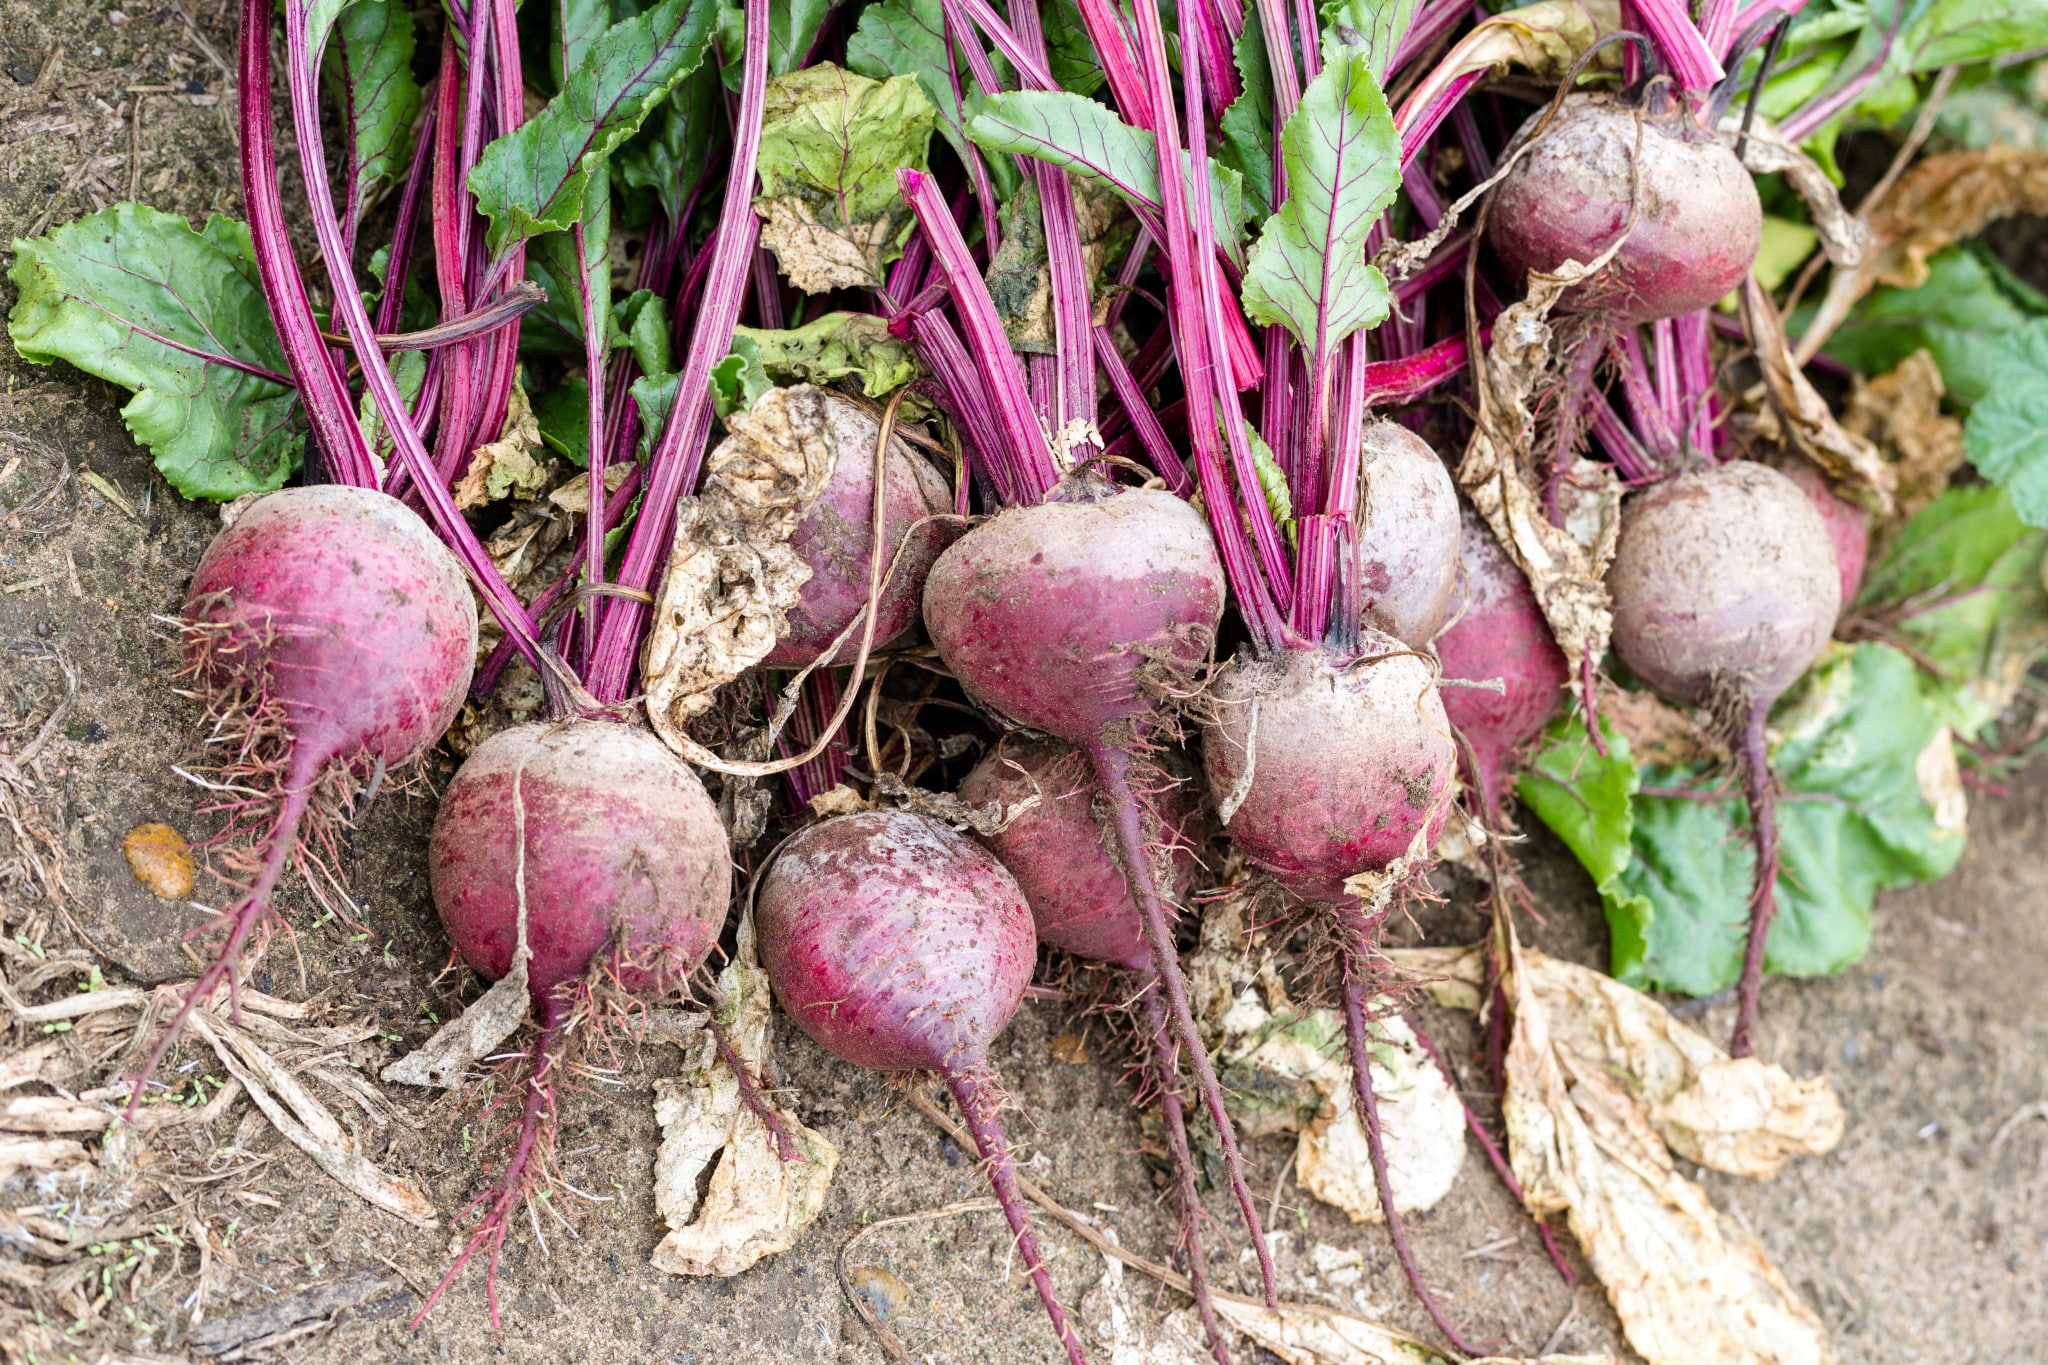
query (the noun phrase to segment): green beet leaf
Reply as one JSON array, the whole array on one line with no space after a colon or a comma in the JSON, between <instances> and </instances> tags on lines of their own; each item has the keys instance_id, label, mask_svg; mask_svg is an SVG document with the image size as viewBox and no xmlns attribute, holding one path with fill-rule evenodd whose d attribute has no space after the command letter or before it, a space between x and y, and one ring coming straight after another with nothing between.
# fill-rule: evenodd
<instances>
[{"instance_id":1,"label":"green beet leaf","mask_svg":"<svg viewBox=\"0 0 2048 1365\"><path fill-rule=\"evenodd\" d=\"M718 146L726 126L721 84L717 72L706 62L682 80L646 122L638 135L614 155L614 165L620 178L628 187L653 192L672 225L680 220L690 195L708 171L712 151Z\"/></svg>"},{"instance_id":2,"label":"green beet leaf","mask_svg":"<svg viewBox=\"0 0 2048 1365\"><path fill-rule=\"evenodd\" d=\"M834 7L832 0L770 0L769 76L785 75L801 67ZM722 3L717 18L724 81L728 89L738 93L744 64L745 38L745 8L743 3Z\"/></svg>"},{"instance_id":3,"label":"green beet leaf","mask_svg":"<svg viewBox=\"0 0 2048 1365\"><path fill-rule=\"evenodd\" d=\"M1528 769L1519 777L1517 789L1522 801L1568 846L1595 882L1606 910L1612 938L1611 961L1617 975L1642 959L1646 947L1639 929L1651 915L1651 906L1619 882L1633 859L1634 804L1639 777L1626 740L1603 722L1604 755L1591 743L1583 716L1576 712L1553 721Z\"/></svg>"},{"instance_id":4,"label":"green beet leaf","mask_svg":"<svg viewBox=\"0 0 2048 1365\"><path fill-rule=\"evenodd\" d=\"M590 444L588 416L588 390L586 380L580 375L571 377L535 397L531 404L541 438L546 446L578 468L587 468Z\"/></svg>"},{"instance_id":5,"label":"green beet leaf","mask_svg":"<svg viewBox=\"0 0 2048 1365\"><path fill-rule=\"evenodd\" d=\"M1328 356L1343 338L1386 317L1392 299L1384 276L1365 259L1365 239L1399 188L1399 138L1364 49L1340 48L1305 93L1300 107L1284 127L1281 142L1289 196L1266 221L1249 260L1242 291L1245 312L1257 322L1284 325L1311 356Z\"/></svg>"},{"instance_id":6,"label":"green beet leaf","mask_svg":"<svg viewBox=\"0 0 2048 1365\"><path fill-rule=\"evenodd\" d=\"M1031 156L1110 188L1155 217L1162 211L1156 142L1152 135L1122 122L1115 113L1099 102L1068 92L1006 92L989 97L969 124L969 134L985 151ZM1236 255L1247 217L1243 177L1232 167L1217 162L1211 166L1211 214L1215 237ZM1189 178L1189 158L1182 152L1183 178Z\"/></svg>"},{"instance_id":7,"label":"green beet leaf","mask_svg":"<svg viewBox=\"0 0 2048 1365\"><path fill-rule=\"evenodd\" d=\"M593 175L615 149L630 139L676 85L705 59L715 0L668 0L655 8L613 25L592 44L562 89L537 116L486 148L468 179L481 211L490 219L488 246L496 254L518 241L549 231L566 232L585 212L585 197Z\"/></svg>"},{"instance_id":8,"label":"green beet leaf","mask_svg":"<svg viewBox=\"0 0 2048 1365\"><path fill-rule=\"evenodd\" d=\"M741 339L753 345L753 357L774 384L806 383L827 387L847 377L858 377L865 397L880 399L917 378L922 372L913 346L890 335L885 320L869 314L833 312L793 329L775 330L740 327L735 330L735 352Z\"/></svg>"},{"instance_id":9,"label":"green beet leaf","mask_svg":"<svg viewBox=\"0 0 2048 1365\"><path fill-rule=\"evenodd\" d=\"M962 94L956 98L945 36L942 0L886 0L866 6L846 48L847 67L878 82L903 74L914 75L935 110L935 125L964 162L978 155L968 133L968 124L984 108L985 96L962 65L960 76ZM998 199L1007 200L1019 187L1019 176L1014 161L994 156L983 160Z\"/></svg>"},{"instance_id":10,"label":"green beet leaf","mask_svg":"<svg viewBox=\"0 0 2048 1365\"><path fill-rule=\"evenodd\" d=\"M217 214L197 233L183 217L124 202L33 240L16 240L10 278L19 292L8 326L18 352L32 364L62 360L135 392L121 415L172 485L187 496L221 500L280 487L298 466L304 437L293 418L298 395L283 378L288 367L260 289L247 228ZM249 373L247 367L268 371L276 380Z\"/></svg>"},{"instance_id":11,"label":"green beet leaf","mask_svg":"<svg viewBox=\"0 0 2048 1365\"><path fill-rule=\"evenodd\" d=\"M1776 888L1778 910L1766 946L1766 969L1799 977L1833 973L1861 958L1869 943L1871 905L1878 890L1946 875L1962 852L1963 833L1953 807L1953 759L1939 706L1910 658L1886 644L1834 645L1773 712L1773 763L1782 788L1777 810L1782 865ZM1634 779L1614 769L1628 757L1613 745L1605 766L1587 755L1583 728L1558 727L1521 786L1525 801L1573 849L1600 888L1612 938L1610 969L1622 981L1704 995L1727 988L1739 977L1755 868L1747 806L1724 769L1646 765Z\"/></svg>"},{"instance_id":12,"label":"green beet leaf","mask_svg":"<svg viewBox=\"0 0 2048 1365\"><path fill-rule=\"evenodd\" d=\"M1274 195L1273 78L1261 24L1252 16L1247 19L1235 49L1235 62L1242 88L1238 99L1226 108L1218 124L1222 139L1218 154L1218 162L1236 171L1243 180L1247 205L1253 218L1262 220L1271 210Z\"/></svg>"},{"instance_id":13,"label":"green beet leaf","mask_svg":"<svg viewBox=\"0 0 2048 1365\"><path fill-rule=\"evenodd\" d=\"M1968 408L1989 392L1994 358L2002 340L2025 325L2031 315L2023 300L2015 298L1980 257L1966 248L1952 248L1929 258L1929 278L1913 289L1880 287L1867 296L1824 348L1831 356L1866 374L1886 373L1917 350L1928 349L1940 371L1950 401Z\"/></svg>"},{"instance_id":14,"label":"green beet leaf","mask_svg":"<svg viewBox=\"0 0 2048 1365\"><path fill-rule=\"evenodd\" d=\"M1324 28L1323 43L1326 56L1340 46L1363 52L1376 81L1383 81L1404 35L1408 32L1419 0L1334 0L1323 7Z\"/></svg>"},{"instance_id":15,"label":"green beet leaf","mask_svg":"<svg viewBox=\"0 0 2048 1365\"><path fill-rule=\"evenodd\" d=\"M2031 666L2048 648L2048 593L2041 580L2048 533L2029 527L2018 518L2005 491L1994 485L1977 484L1950 488L1897 529L1885 557L1870 570L1856 605L1860 618L1899 644L1933 673L1924 680L1945 721L1962 739L1973 740L2010 705Z\"/></svg>"},{"instance_id":16,"label":"green beet leaf","mask_svg":"<svg viewBox=\"0 0 2048 1365\"><path fill-rule=\"evenodd\" d=\"M375 190L402 175L411 152L411 130L421 105L422 93L410 70L416 44L411 12L396 0L355 0L338 20L326 69L338 93L349 130L347 175L356 212L359 216Z\"/></svg>"},{"instance_id":17,"label":"green beet leaf","mask_svg":"<svg viewBox=\"0 0 2048 1365\"><path fill-rule=\"evenodd\" d=\"M766 222L761 237L794 285L811 294L847 287L877 288L884 283L883 267L898 255L913 218L896 182L900 168L924 169L936 111L913 75L898 75L879 82L827 63L770 80L759 157L760 194L754 204Z\"/></svg>"},{"instance_id":18,"label":"green beet leaf","mask_svg":"<svg viewBox=\"0 0 2048 1365\"><path fill-rule=\"evenodd\" d=\"M1972 410L1964 431L1965 455L1980 474L2007 490L2015 513L2030 526L2048 527L2048 317L2032 321L2000 342L1990 357L1988 393Z\"/></svg>"},{"instance_id":19,"label":"green beet leaf","mask_svg":"<svg viewBox=\"0 0 2048 1365\"><path fill-rule=\"evenodd\" d=\"M714 410L722 423L734 413L747 411L764 394L775 386L765 372L758 349L752 339L735 335L732 352L714 366L711 379ZM671 389L668 396L672 405L673 393Z\"/></svg>"}]
</instances>

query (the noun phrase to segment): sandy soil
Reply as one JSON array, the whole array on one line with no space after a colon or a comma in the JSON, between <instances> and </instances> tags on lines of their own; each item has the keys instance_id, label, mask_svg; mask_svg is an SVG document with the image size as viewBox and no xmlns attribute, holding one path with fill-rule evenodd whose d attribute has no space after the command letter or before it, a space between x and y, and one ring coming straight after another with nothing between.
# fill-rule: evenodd
<instances>
[{"instance_id":1,"label":"sandy soil","mask_svg":"<svg viewBox=\"0 0 2048 1365\"><path fill-rule=\"evenodd\" d=\"M1947 882L1881 898L1870 959L1833 980L1770 984L1764 1052L1797 1072L1829 1071L1851 1116L1847 1138L1830 1158L1796 1163L1769 1185L1707 1175L1715 1202L1751 1227L1829 1324L1848 1363L2035 1361L2048 1295L2048 1122L2007 1121L2042 1099L2048 1008L2036 985L2048 969L2048 767L2038 765L2002 799L1976 799L1967 858ZM118 393L65 367L33 368L0 347L0 723L48 714L75 668L78 690L43 757L48 817L68 852L70 901L8 905L7 933L46 927L52 945L83 939L104 957L110 979L147 983L189 975L194 963L176 940L199 913L153 899L125 871L120 836L145 819L203 835L197 791L170 769L191 754L195 710L172 693L172 654L155 614L173 611L217 517L174 496L120 427ZM566 1096L559 1143L566 1180L607 1200L564 1209L576 1235L549 1223L546 1255L528 1227L514 1235L499 1278L503 1328L489 1330L480 1275L465 1277L421 1333L405 1327L416 1298L395 1287L289 1351L295 1360L870 1361L885 1357L838 1292L834 1257L866 1222L979 1195L976 1167L907 1105L898 1086L832 1061L787 1025L778 1025L782 1085L843 1154L827 1210L796 1249L730 1281L676 1280L647 1265L661 1230L651 1203L652 1080L677 1068L673 1047L633 1052L617 1082ZM204 3L190 24L169 2L124 16L52 0L0 0L0 236L19 236L130 194L191 214L235 209L232 130L221 99L234 36L228 10ZM428 1287L446 1264L448 1235L411 1229L340 1190L241 1104L153 1154L180 1228L202 1221L233 1256L216 1258L202 1307L216 1321L358 1270L384 1271ZM284 900L301 933L270 951L255 984L379 1021L388 1037L356 1046L348 1060L374 1070L456 1008L422 870L424 834L452 764L437 762L419 792L379 800L355 838L351 871L368 936L319 919L302 893ZM1155 1166L1099 1024L1084 1065L1051 1042L1071 1025L1061 1004L1031 1002L996 1053L1019 1108L1013 1129L1028 1170L1072 1207L1095 1211L1130 1247L1163 1257L1172 1233ZM1413 1223L1422 1263L1469 1332L1506 1350L1621 1350L1617 1325L1595 1286L1567 1287L1475 1149L1450 1199ZM891 1322L918 1362L1053 1362L1056 1352L994 1213L976 1212L886 1230L862 1242L855 1261L890 1270L909 1287ZM1274 1201L1285 1292L1362 1309L1423 1333L1380 1230L1357 1228L1296 1192L1283 1171L1291 1139L1251 1143L1253 1183ZM415 1175L445 1212L480 1187L473 1106L406 1093L392 1124L359 1123L369 1156ZM76 1339L72 1359L184 1351L197 1259L190 1247L129 1278ZM1604 936L1591 886L1557 845L1536 836L1523 859L1546 922L1529 933L1546 950L1599 964ZM1471 888L1448 879L1449 897L1407 936L1435 943L1471 942L1483 926ZM1062 1296L1077 1302L1103 1266L1078 1238L1047 1232ZM1468 1084L1478 1084L1468 1020L1429 1009L1419 1013ZM1360 1252L1365 1275L1341 1287L1315 1277L1318 1245ZM1141 1314L1173 1309L1176 1296L1136 1282ZM206 1072L211 1056L185 1046L171 1065ZM1227 1239L1234 1218L1212 1195L1216 1231ZM1728 1010L1707 1007L1704 1027L1725 1035Z\"/></svg>"}]
</instances>

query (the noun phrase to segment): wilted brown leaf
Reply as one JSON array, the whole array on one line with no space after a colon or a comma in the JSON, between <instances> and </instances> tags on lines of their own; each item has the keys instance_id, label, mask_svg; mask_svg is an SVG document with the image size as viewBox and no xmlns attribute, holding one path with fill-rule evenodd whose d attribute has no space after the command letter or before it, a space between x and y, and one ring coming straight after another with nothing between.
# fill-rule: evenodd
<instances>
[{"instance_id":1,"label":"wilted brown leaf","mask_svg":"<svg viewBox=\"0 0 2048 1365\"><path fill-rule=\"evenodd\" d=\"M831 476L838 447L825 392L809 384L768 391L749 411L731 416L727 436L707 459L702 493L678 503L674 541L642 658L648 714L657 733L679 750L682 725L711 706L717 689L765 658L812 570L786 543Z\"/></svg>"},{"instance_id":2,"label":"wilted brown leaf","mask_svg":"<svg viewBox=\"0 0 2048 1365\"><path fill-rule=\"evenodd\" d=\"M546 485L548 474L539 427L522 382L515 379L504 424L497 440L475 448L468 467L454 487L456 507L466 510L513 495L528 498L538 495Z\"/></svg>"},{"instance_id":3,"label":"wilted brown leaf","mask_svg":"<svg viewBox=\"0 0 2048 1365\"><path fill-rule=\"evenodd\" d=\"M657 1080L655 1113L664 1133L655 1168L655 1203L671 1230L651 1254L654 1267L670 1274L732 1276L792 1246L821 1210L838 1158L837 1147L771 1098L767 1101L796 1144L797 1159L785 1161L769 1128L742 1097L739 1079L718 1053L714 1039L707 1030L698 1059L680 1077ZM735 956L718 980L732 1014L726 1028L734 1052L758 1078L770 1055L770 992L766 974L756 963L751 919L743 919ZM700 1200L697 1183L705 1168L716 1166Z\"/></svg>"},{"instance_id":4,"label":"wilted brown leaf","mask_svg":"<svg viewBox=\"0 0 2048 1365\"><path fill-rule=\"evenodd\" d=\"M1647 691L1632 691L1602 680L1598 690L1598 714L1628 740L1631 757L1638 763L1681 764L1728 757L1726 746L1690 716Z\"/></svg>"},{"instance_id":5,"label":"wilted brown leaf","mask_svg":"<svg viewBox=\"0 0 2048 1365\"><path fill-rule=\"evenodd\" d=\"M1929 351L1921 348L1888 373L1873 379L1856 378L1842 421L1845 430L1876 443L1893 463L1897 483L1895 516L1904 520L1933 501L1945 488L1964 457L1962 420L1941 411L1946 387Z\"/></svg>"},{"instance_id":6,"label":"wilted brown leaf","mask_svg":"<svg viewBox=\"0 0 2048 1365\"><path fill-rule=\"evenodd\" d=\"M123 851L132 875L155 895L166 900L178 901L190 898L194 887L195 865L187 842L176 830L163 823L151 822L137 825L124 838Z\"/></svg>"},{"instance_id":7,"label":"wilted brown leaf","mask_svg":"<svg viewBox=\"0 0 2048 1365\"><path fill-rule=\"evenodd\" d=\"M1535 399L1553 370L1555 336L1547 316L1568 287L1602 270L1626 238L1626 234L1588 263L1566 261L1554 275L1531 270L1526 296L1498 316L1488 350L1474 361L1479 413L1455 478L1510 557L1523 570L1561 649L1570 660L1599 659L1606 651L1613 613L1603 574L1612 559L1620 525L1621 486L1611 467L1582 459L1572 470L1573 510L1564 528L1549 521L1529 456L1535 445Z\"/></svg>"},{"instance_id":8,"label":"wilted brown leaf","mask_svg":"<svg viewBox=\"0 0 2048 1365\"><path fill-rule=\"evenodd\" d=\"M1930 257L1950 245L1976 236L1995 220L2019 214L2048 214L2048 151L2001 146L1926 156L1905 173L1874 212L1869 224L1874 246L1855 269L1838 269L1795 354L1799 364L1805 365L1848 316L1856 301L1879 283L1910 289L1926 281Z\"/></svg>"},{"instance_id":9,"label":"wilted brown leaf","mask_svg":"<svg viewBox=\"0 0 2048 1365\"><path fill-rule=\"evenodd\" d=\"M1744 324L1782 428L1792 446L1814 461L1827 474L1840 494L1884 517L1892 515L1896 471L1883 461L1870 440L1843 429L1792 355L1777 307L1753 273L1740 289Z\"/></svg>"}]
</instances>

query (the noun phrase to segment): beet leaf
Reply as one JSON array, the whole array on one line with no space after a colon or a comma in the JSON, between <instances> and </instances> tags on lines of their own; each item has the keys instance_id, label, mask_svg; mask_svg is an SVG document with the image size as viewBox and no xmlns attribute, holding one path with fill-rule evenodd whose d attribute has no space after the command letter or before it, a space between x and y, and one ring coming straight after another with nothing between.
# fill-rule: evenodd
<instances>
[{"instance_id":1,"label":"beet leaf","mask_svg":"<svg viewBox=\"0 0 2048 1365\"><path fill-rule=\"evenodd\" d=\"M126 202L13 246L17 258L8 275L20 292L9 319L9 332L23 359L43 365L59 359L135 392L121 415L173 487L190 497L224 500L280 487L298 466L305 435L294 418L298 401L260 283L247 227L217 214L197 233L182 216Z\"/></svg>"}]
</instances>

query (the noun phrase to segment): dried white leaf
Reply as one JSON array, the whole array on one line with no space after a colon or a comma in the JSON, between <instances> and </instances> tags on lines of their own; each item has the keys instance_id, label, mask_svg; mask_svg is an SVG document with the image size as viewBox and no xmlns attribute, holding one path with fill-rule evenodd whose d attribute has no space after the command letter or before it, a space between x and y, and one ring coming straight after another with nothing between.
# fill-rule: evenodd
<instances>
[{"instance_id":1,"label":"dried white leaf","mask_svg":"<svg viewBox=\"0 0 2048 1365\"><path fill-rule=\"evenodd\" d=\"M812 570L786 543L832 475L838 447L825 392L809 384L764 393L749 411L731 416L728 436L708 457L702 493L678 502L674 540L642 657L649 719L658 734L680 751L683 724L709 707L718 688L765 659Z\"/></svg>"},{"instance_id":2,"label":"dried white leaf","mask_svg":"<svg viewBox=\"0 0 2048 1365\"><path fill-rule=\"evenodd\" d=\"M716 1053L715 1040L706 1032L701 1058L682 1077L657 1080L655 1112L664 1133L655 1166L655 1202L671 1230L653 1252L651 1264L670 1274L731 1276L792 1247L822 1208L838 1158L837 1147L768 1097L767 1102L794 1140L801 1159L783 1162L773 1133L742 1097L737 1076ZM758 1078L770 1052L770 994L766 973L756 964L750 922L745 922L733 960L719 978L733 1016L725 1026L733 1049ZM699 1177L715 1161L716 1168L701 1202L696 1191Z\"/></svg>"},{"instance_id":3,"label":"dried white leaf","mask_svg":"<svg viewBox=\"0 0 2048 1365\"><path fill-rule=\"evenodd\" d=\"M1282 1079L1309 1083L1322 1098L1321 1111L1299 1128L1295 1177L1305 1191L1361 1223L1383 1219L1365 1135L1356 1115L1351 1072L1341 1019L1330 1009L1312 1011L1284 1027L1270 1028L1271 1016L1250 999L1240 1000L1225 1017L1225 1028L1252 1035L1253 1045L1231 1059ZM1393 1017L1373 1022L1376 1038L1371 1064L1375 1096L1397 1209L1406 1212L1428 1209L1447 1196L1464 1162L1465 1128L1462 1106L1442 1073L1426 1055L1403 1020Z\"/></svg>"}]
</instances>

